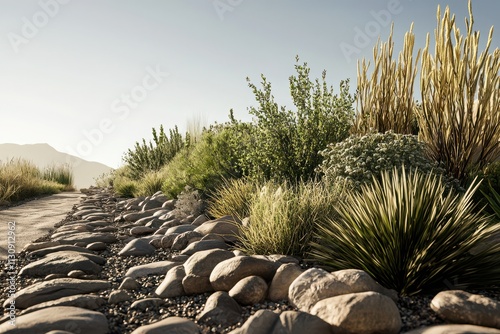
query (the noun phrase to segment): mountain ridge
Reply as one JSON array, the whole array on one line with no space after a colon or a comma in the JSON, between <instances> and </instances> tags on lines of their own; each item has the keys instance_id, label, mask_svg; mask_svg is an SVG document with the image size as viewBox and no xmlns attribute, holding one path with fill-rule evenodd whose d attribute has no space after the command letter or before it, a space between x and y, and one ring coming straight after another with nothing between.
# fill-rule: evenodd
<instances>
[{"instance_id":1,"label":"mountain ridge","mask_svg":"<svg viewBox=\"0 0 500 334\"><path fill-rule=\"evenodd\" d=\"M114 169L99 162L85 160L81 158L65 153L58 151L47 143L24 144L2 143L0 146L0 161L5 162L14 159L23 159L31 162L40 168L52 165L59 165L68 164L73 171L74 185L78 189L88 187L95 184L95 179L103 174L108 173Z\"/></svg>"}]
</instances>

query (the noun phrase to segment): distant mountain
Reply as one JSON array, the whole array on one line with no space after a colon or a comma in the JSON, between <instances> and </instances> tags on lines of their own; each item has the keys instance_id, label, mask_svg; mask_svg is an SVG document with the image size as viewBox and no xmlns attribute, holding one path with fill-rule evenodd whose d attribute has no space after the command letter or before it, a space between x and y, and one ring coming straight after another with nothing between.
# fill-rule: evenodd
<instances>
[{"instance_id":1,"label":"distant mountain","mask_svg":"<svg viewBox=\"0 0 500 334\"><path fill-rule=\"evenodd\" d=\"M87 161L75 156L60 152L56 150L48 144L28 144L22 145L9 143L7 144L0 144L0 161L5 162L13 158L14 159L20 158L30 161L40 168L52 165L58 165L67 164L73 169L74 182L74 186L79 189L88 187L95 184L95 179L105 173L111 172L112 168L100 163Z\"/></svg>"}]
</instances>

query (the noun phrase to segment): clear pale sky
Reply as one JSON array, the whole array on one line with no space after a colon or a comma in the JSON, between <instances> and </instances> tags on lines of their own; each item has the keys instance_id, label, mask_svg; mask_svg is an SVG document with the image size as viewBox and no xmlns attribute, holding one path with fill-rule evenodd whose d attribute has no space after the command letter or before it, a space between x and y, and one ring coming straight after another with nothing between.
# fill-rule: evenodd
<instances>
[{"instance_id":1,"label":"clear pale sky","mask_svg":"<svg viewBox=\"0 0 500 334\"><path fill-rule=\"evenodd\" d=\"M327 80L337 91L340 80L350 78L353 92L356 84L356 60L365 57L370 58L378 36L386 41L390 30L390 22L394 22L395 53L399 52L404 34L413 21L417 47L424 47L426 34L430 32L432 38L436 23L436 7L449 5L462 30L467 12L467 1L363 0L59 0L0 0L0 143L47 143L60 151L70 153L91 161L98 161L115 168L120 166L123 153L142 138L151 139L151 129L162 124L167 129L178 125L183 132L188 121L203 120L206 125L227 120L229 109L234 108L237 119L250 120L247 108L256 104L245 77L257 84L262 72L272 84L277 102L291 107L288 89L288 77L294 73L295 56L308 63L313 77L319 77L322 71L327 69ZM485 41L491 25L500 30L500 0L474 0L475 30L481 31L481 41ZM500 31L495 31L491 51L500 45Z\"/></svg>"}]
</instances>

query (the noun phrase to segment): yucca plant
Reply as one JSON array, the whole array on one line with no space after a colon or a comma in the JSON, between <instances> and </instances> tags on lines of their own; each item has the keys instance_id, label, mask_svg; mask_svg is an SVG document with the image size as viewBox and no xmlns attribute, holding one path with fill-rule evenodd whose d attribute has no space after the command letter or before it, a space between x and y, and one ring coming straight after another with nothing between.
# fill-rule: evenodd
<instances>
[{"instance_id":1,"label":"yucca plant","mask_svg":"<svg viewBox=\"0 0 500 334\"><path fill-rule=\"evenodd\" d=\"M485 241L496 233L500 232L500 224L491 224L490 217L475 210L475 205L471 200L478 184L473 185L463 194L456 194L453 190L447 191L442 179L436 175L407 170L403 167L399 173L397 169L383 172L381 179L374 178L372 184L362 186L362 191L349 193L337 206L337 216L319 225L316 241L312 243L311 258L332 270L353 268L365 270L382 285L407 295L442 286L446 282L451 282L458 289L474 286L488 287L500 285L500 243L492 244L488 247L484 247Z\"/></svg>"},{"instance_id":2,"label":"yucca plant","mask_svg":"<svg viewBox=\"0 0 500 334\"><path fill-rule=\"evenodd\" d=\"M500 223L500 195L491 184L488 184L488 192L484 191L483 192L484 197L486 198L488 202L490 207L493 211L494 212L496 217L496 221Z\"/></svg>"},{"instance_id":3,"label":"yucca plant","mask_svg":"<svg viewBox=\"0 0 500 334\"><path fill-rule=\"evenodd\" d=\"M249 226L241 229L240 242L240 248L245 252L251 254L284 254L304 257L309 250L309 243L314 234L315 222L330 217L334 214L334 207L337 202L339 193L318 182L302 182L293 186L288 183L279 183L268 181L263 185L250 204L250 221Z\"/></svg>"},{"instance_id":4,"label":"yucca plant","mask_svg":"<svg viewBox=\"0 0 500 334\"><path fill-rule=\"evenodd\" d=\"M434 55L431 54L429 34L422 56L421 86L422 104L418 112L419 134L420 138L429 144L432 157L436 160L444 163L449 172L464 185L469 171L474 168L481 169L489 163L500 158L500 75L500 52L498 48L489 54L493 31L493 27L490 29L485 49L479 54L479 32L473 29L474 20L472 10L471 1L469 1L469 20L465 19L466 35L462 35L455 23L455 17L450 15L448 6L442 18L439 6L437 12L437 28L435 32L435 40Z\"/></svg>"},{"instance_id":5,"label":"yucca plant","mask_svg":"<svg viewBox=\"0 0 500 334\"><path fill-rule=\"evenodd\" d=\"M419 50L414 61L413 54L414 42L413 23L409 31L405 34L403 48L399 54L397 63L393 58L393 25L387 42L383 43L379 40L373 51L374 68L369 78L368 74L369 64L365 59L358 63L358 76L357 113L353 133L364 134L372 132L385 132L391 130L396 133L407 134L417 134L415 110L416 106L413 96L414 90L414 82L417 72L417 64L420 54Z\"/></svg>"}]
</instances>

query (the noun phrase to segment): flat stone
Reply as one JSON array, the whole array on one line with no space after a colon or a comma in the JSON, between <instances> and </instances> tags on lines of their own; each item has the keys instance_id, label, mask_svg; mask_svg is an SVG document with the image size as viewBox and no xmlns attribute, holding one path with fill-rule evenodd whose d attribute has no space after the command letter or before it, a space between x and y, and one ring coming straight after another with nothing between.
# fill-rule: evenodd
<instances>
[{"instance_id":1,"label":"flat stone","mask_svg":"<svg viewBox=\"0 0 500 334\"><path fill-rule=\"evenodd\" d=\"M128 269L125 275L127 277L134 278L143 277L149 275L164 275L172 268L179 265L179 262L167 261L159 261L157 262L153 262L142 265L135 266Z\"/></svg>"},{"instance_id":2,"label":"flat stone","mask_svg":"<svg viewBox=\"0 0 500 334\"><path fill-rule=\"evenodd\" d=\"M441 318L451 323L468 324L496 328L500 328L500 303L494 300L484 296L476 294L472 294L461 290L452 290L450 291L442 291L435 296L431 302L431 309L437 313Z\"/></svg>"},{"instance_id":3,"label":"flat stone","mask_svg":"<svg viewBox=\"0 0 500 334\"><path fill-rule=\"evenodd\" d=\"M149 244L149 242L145 240L141 239L135 239L126 244L123 248L118 254L118 255L123 256L145 256L154 254L156 250L156 248Z\"/></svg>"},{"instance_id":4,"label":"flat stone","mask_svg":"<svg viewBox=\"0 0 500 334\"><path fill-rule=\"evenodd\" d=\"M151 324L142 326L133 331L131 334L163 334L167 333L172 334L192 334L199 333L200 329L198 327L193 321L186 319L178 317L170 317Z\"/></svg>"},{"instance_id":5,"label":"flat stone","mask_svg":"<svg viewBox=\"0 0 500 334\"><path fill-rule=\"evenodd\" d=\"M53 238L53 240L58 241L64 244L72 244L76 242L82 242L87 244L95 242L113 243L117 241L116 235L110 233L106 233L97 232L99 233L85 232L78 232L80 233L75 233L68 235Z\"/></svg>"},{"instance_id":6,"label":"flat stone","mask_svg":"<svg viewBox=\"0 0 500 334\"><path fill-rule=\"evenodd\" d=\"M165 303L165 301L161 298L146 298L135 301L131 304L130 308L132 309L136 309L141 311L145 311L147 309L157 309Z\"/></svg>"},{"instance_id":7,"label":"flat stone","mask_svg":"<svg viewBox=\"0 0 500 334\"><path fill-rule=\"evenodd\" d=\"M42 249L37 250L29 253L29 256L33 258L42 257L48 254L63 251L73 251L83 253L93 254L94 253L90 250L85 248L72 245L58 245L50 247L45 247Z\"/></svg>"},{"instance_id":8,"label":"flat stone","mask_svg":"<svg viewBox=\"0 0 500 334\"><path fill-rule=\"evenodd\" d=\"M106 243L100 242L94 242L89 244L85 247L89 250L94 251L102 251L106 250L107 246Z\"/></svg>"},{"instance_id":9,"label":"flat stone","mask_svg":"<svg viewBox=\"0 0 500 334\"><path fill-rule=\"evenodd\" d=\"M37 304L26 309L21 312L21 315L29 313L43 309L48 307L61 306L72 306L92 310L96 310L106 303L105 299L96 295L88 294L81 294L61 298L54 300Z\"/></svg>"},{"instance_id":10,"label":"flat stone","mask_svg":"<svg viewBox=\"0 0 500 334\"><path fill-rule=\"evenodd\" d=\"M367 334L378 333L395 334L399 333L402 326L402 323L398 308L393 300L385 295L375 292L369 292L353 293L322 299L315 304L310 313L317 316L327 322L340 333L350 333Z\"/></svg>"},{"instance_id":11,"label":"flat stone","mask_svg":"<svg viewBox=\"0 0 500 334\"><path fill-rule=\"evenodd\" d=\"M186 255L192 255L196 253L197 252L212 249L227 249L228 245L224 242L219 241L215 240L205 240L201 241L201 240L189 244L181 253L181 254Z\"/></svg>"},{"instance_id":12,"label":"flat stone","mask_svg":"<svg viewBox=\"0 0 500 334\"><path fill-rule=\"evenodd\" d=\"M109 282L101 280L85 280L70 278L60 278L48 281L38 282L18 291L16 294L15 304L18 309L24 309L39 303L46 302L68 296L90 293L108 289L112 286ZM5 308L10 304L10 299L7 299L2 306Z\"/></svg>"},{"instance_id":13,"label":"flat stone","mask_svg":"<svg viewBox=\"0 0 500 334\"><path fill-rule=\"evenodd\" d=\"M137 226L132 228L131 228L129 232L131 236L141 236L153 234L156 230L156 229L144 226Z\"/></svg>"},{"instance_id":14,"label":"flat stone","mask_svg":"<svg viewBox=\"0 0 500 334\"><path fill-rule=\"evenodd\" d=\"M166 235L174 233L178 233L179 234L190 231L192 231L197 227L190 224L184 224L175 226L169 228L165 234Z\"/></svg>"},{"instance_id":15,"label":"flat stone","mask_svg":"<svg viewBox=\"0 0 500 334\"><path fill-rule=\"evenodd\" d=\"M216 291L229 291L237 283L242 279L249 276L259 276L267 282L271 281L280 264L266 260L247 256L241 256L239 257L234 257L219 263L213 270L210 275L210 282Z\"/></svg>"},{"instance_id":16,"label":"flat stone","mask_svg":"<svg viewBox=\"0 0 500 334\"><path fill-rule=\"evenodd\" d=\"M8 321L0 326L0 333L21 334L43 334L55 330L70 331L70 333L81 333L104 334L108 333L108 322L106 318L102 313L77 307L67 306L57 306L43 309L16 317L16 325L14 328Z\"/></svg>"},{"instance_id":17,"label":"flat stone","mask_svg":"<svg viewBox=\"0 0 500 334\"><path fill-rule=\"evenodd\" d=\"M37 261L29 263L20 270L19 275L23 276L44 277L50 274L67 274L76 270L80 270L84 272L84 274L97 274L102 271L102 267L89 259L89 258L80 254L81 253L66 251L52 253Z\"/></svg>"},{"instance_id":18,"label":"flat stone","mask_svg":"<svg viewBox=\"0 0 500 334\"><path fill-rule=\"evenodd\" d=\"M45 241L47 242L30 243L23 247L22 252L30 252L38 250L45 248L53 247L61 244L60 243L59 241Z\"/></svg>"}]
</instances>

